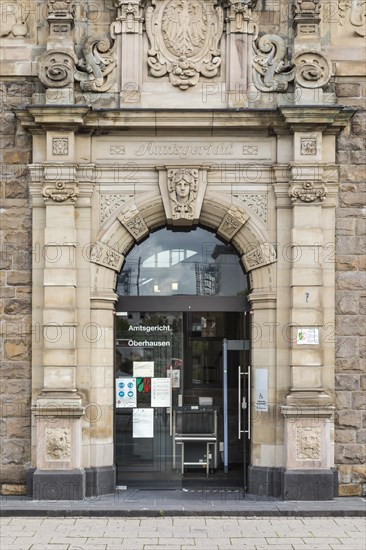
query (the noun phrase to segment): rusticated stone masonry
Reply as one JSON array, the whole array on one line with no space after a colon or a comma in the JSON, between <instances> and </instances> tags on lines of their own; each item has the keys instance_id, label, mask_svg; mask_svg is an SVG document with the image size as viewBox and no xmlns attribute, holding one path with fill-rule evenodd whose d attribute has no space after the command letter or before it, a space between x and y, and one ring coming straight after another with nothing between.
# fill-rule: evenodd
<instances>
[{"instance_id":1,"label":"rusticated stone masonry","mask_svg":"<svg viewBox=\"0 0 366 550\"><path fill-rule=\"evenodd\" d=\"M349 129L338 138L338 162L340 166L340 191L336 227L336 399L337 407L335 436L336 450L335 460L339 473L339 496L366 495L366 378L365 369L366 359L365 336L366 292L365 251L366 238L365 231L366 223L364 211L366 200L366 146L365 140L366 130L366 111L359 111L353 118ZM338 84L336 90L340 103L353 106L365 105L365 98L360 83Z\"/></svg>"},{"instance_id":2,"label":"rusticated stone masonry","mask_svg":"<svg viewBox=\"0 0 366 550\"><path fill-rule=\"evenodd\" d=\"M0 218L0 349L0 483L2 494L16 494L25 493L26 465L30 463L30 411L31 389L31 215L28 199L27 166L31 158L31 136L24 131L15 117L12 109L29 103L32 92L32 84L24 81L17 83L1 82L0 87L0 199L1 203Z\"/></svg>"}]
</instances>

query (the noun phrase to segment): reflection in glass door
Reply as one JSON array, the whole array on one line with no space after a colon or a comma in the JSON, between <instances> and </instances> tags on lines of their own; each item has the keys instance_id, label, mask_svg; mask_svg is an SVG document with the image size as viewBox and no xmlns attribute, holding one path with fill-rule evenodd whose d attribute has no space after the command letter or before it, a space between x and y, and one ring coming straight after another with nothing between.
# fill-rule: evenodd
<instances>
[{"instance_id":1,"label":"reflection in glass door","mask_svg":"<svg viewBox=\"0 0 366 550\"><path fill-rule=\"evenodd\" d=\"M117 485L134 484L148 487L169 485L169 489L178 486L182 478L173 466L172 408L181 402L183 383L183 352L182 313L136 313L118 313L116 324L116 378L115 382L116 394L116 451Z\"/></svg>"},{"instance_id":2,"label":"reflection in glass door","mask_svg":"<svg viewBox=\"0 0 366 550\"><path fill-rule=\"evenodd\" d=\"M239 438L238 366L248 364L248 341L244 342L246 327L246 316L241 312L202 312L117 312L116 329L116 450L117 484L146 488L178 488L183 483L186 488L198 482L244 486L243 469L247 466L243 447L247 442ZM228 422L225 435L224 423L223 362L224 357L223 346L224 338L240 344L238 349L231 349L227 357L227 386ZM224 467L224 442L228 455L229 472Z\"/></svg>"}]
</instances>

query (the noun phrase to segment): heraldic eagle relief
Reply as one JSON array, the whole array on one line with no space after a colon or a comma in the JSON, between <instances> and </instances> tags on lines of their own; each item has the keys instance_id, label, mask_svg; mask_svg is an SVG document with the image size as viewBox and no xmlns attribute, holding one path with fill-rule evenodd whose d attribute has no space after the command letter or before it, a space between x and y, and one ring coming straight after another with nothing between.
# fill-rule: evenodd
<instances>
[{"instance_id":1,"label":"heraldic eagle relief","mask_svg":"<svg viewBox=\"0 0 366 550\"><path fill-rule=\"evenodd\" d=\"M193 0L153 0L146 14L146 28L150 44L148 52L148 62L152 76L159 77L169 74L170 82L184 91L197 84L200 76L211 78L218 74L221 61L219 44L223 31L224 16L222 8L218 6L216 0L207 1Z\"/></svg>"}]
</instances>

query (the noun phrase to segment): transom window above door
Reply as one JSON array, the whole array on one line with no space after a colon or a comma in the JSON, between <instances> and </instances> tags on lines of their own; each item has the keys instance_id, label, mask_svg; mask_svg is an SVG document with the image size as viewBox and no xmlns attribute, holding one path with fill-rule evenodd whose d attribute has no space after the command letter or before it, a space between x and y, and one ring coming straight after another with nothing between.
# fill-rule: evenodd
<instances>
[{"instance_id":1,"label":"transom window above door","mask_svg":"<svg viewBox=\"0 0 366 550\"><path fill-rule=\"evenodd\" d=\"M232 245L224 243L213 234L201 228L197 228L189 232L179 232L166 229L162 229L152 234L142 243L134 248L128 256L122 271L118 276L117 291L120 296L180 296L189 295L212 296L242 296L247 294L247 279L240 264L236 251Z\"/></svg>"}]
</instances>

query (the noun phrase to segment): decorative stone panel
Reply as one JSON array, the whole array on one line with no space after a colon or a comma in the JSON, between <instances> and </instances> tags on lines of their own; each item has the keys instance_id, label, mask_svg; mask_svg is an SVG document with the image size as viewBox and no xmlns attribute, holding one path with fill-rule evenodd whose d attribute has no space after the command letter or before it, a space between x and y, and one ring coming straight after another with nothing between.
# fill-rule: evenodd
<instances>
[{"instance_id":1,"label":"decorative stone panel","mask_svg":"<svg viewBox=\"0 0 366 550\"><path fill-rule=\"evenodd\" d=\"M274 249L271 244L267 243L268 244L263 244L253 249L247 253L242 256L242 260L246 270L249 271L267 265L276 261L276 254Z\"/></svg>"},{"instance_id":2,"label":"decorative stone panel","mask_svg":"<svg viewBox=\"0 0 366 550\"><path fill-rule=\"evenodd\" d=\"M139 212L138 208L134 204L124 209L118 217L119 222L126 228L136 241L143 239L149 232L149 230L143 218Z\"/></svg>"},{"instance_id":3,"label":"decorative stone panel","mask_svg":"<svg viewBox=\"0 0 366 550\"><path fill-rule=\"evenodd\" d=\"M203 200L207 184L207 175L206 171L198 168L185 166L186 167L171 167L159 168L159 184L167 220L169 224L176 226L187 226L197 224L199 219Z\"/></svg>"},{"instance_id":4,"label":"decorative stone panel","mask_svg":"<svg viewBox=\"0 0 366 550\"><path fill-rule=\"evenodd\" d=\"M217 231L218 234L228 241L230 241L233 237L246 222L249 218L248 214L244 210L239 207L233 205L231 206L220 225Z\"/></svg>"},{"instance_id":5,"label":"decorative stone panel","mask_svg":"<svg viewBox=\"0 0 366 550\"><path fill-rule=\"evenodd\" d=\"M123 264L124 260L124 256L112 248L102 242L98 241L94 245L91 251L90 256L90 261L99 265L104 266L119 272Z\"/></svg>"},{"instance_id":6,"label":"decorative stone panel","mask_svg":"<svg viewBox=\"0 0 366 550\"><path fill-rule=\"evenodd\" d=\"M46 448L46 461L70 461L71 457L71 428L45 428Z\"/></svg>"}]
</instances>

